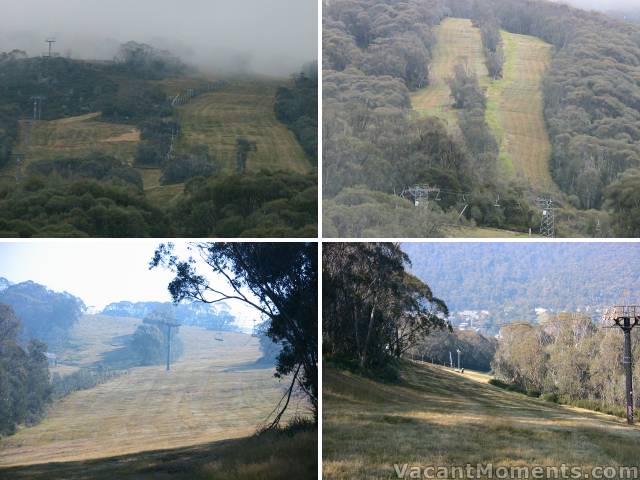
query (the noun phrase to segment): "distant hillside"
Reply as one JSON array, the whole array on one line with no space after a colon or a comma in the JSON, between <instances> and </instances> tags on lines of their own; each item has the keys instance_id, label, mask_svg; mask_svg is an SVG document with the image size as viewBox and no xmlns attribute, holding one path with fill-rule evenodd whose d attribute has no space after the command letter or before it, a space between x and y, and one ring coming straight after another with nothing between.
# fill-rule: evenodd
<instances>
[{"instance_id":1,"label":"distant hillside","mask_svg":"<svg viewBox=\"0 0 640 480\"><path fill-rule=\"evenodd\" d=\"M50 350L56 350L64 344L68 337L70 329L78 319L85 308L83 300L66 292L55 292L44 286L30 281L9 286L0 292L0 303L10 305L22 323L21 339L26 342L32 339L37 339L46 343Z\"/></svg>"},{"instance_id":2,"label":"distant hillside","mask_svg":"<svg viewBox=\"0 0 640 480\"><path fill-rule=\"evenodd\" d=\"M620 301L629 289L632 301L637 299L637 291L634 287L640 280L640 245L621 243L616 244L580 243L550 245L537 243L517 244L512 243L420 244L403 244L403 249L410 257L413 264L411 270L431 287L435 295L444 299L451 311L474 310L487 310L490 314L485 322L487 331L494 331L500 321L535 320L537 307L555 311L587 309L596 316L595 310Z\"/></svg>"},{"instance_id":3,"label":"distant hillside","mask_svg":"<svg viewBox=\"0 0 640 480\"><path fill-rule=\"evenodd\" d=\"M0 277L0 291L4 290L13 284L12 283L12 282L3 277Z\"/></svg>"},{"instance_id":4,"label":"distant hillside","mask_svg":"<svg viewBox=\"0 0 640 480\"><path fill-rule=\"evenodd\" d=\"M126 317L143 319L157 309L172 307L176 318L182 325L198 326L206 328L210 330L229 331L240 331L235 318L230 312L226 306L218 307L201 303L183 303L175 306L170 302L136 302L122 301L109 304L102 310L101 314L116 317Z\"/></svg>"},{"instance_id":5,"label":"distant hillside","mask_svg":"<svg viewBox=\"0 0 640 480\"><path fill-rule=\"evenodd\" d=\"M29 58L19 50L0 54L0 237L164 237L315 236L317 213L317 176L308 151L313 151L318 128L311 120L318 97L312 93L318 79L308 80L309 88L301 88L296 79L234 78L223 79L185 69L179 60L148 45L127 42L113 61L92 62L61 58ZM25 212L21 204L38 205Z\"/></svg>"}]
</instances>

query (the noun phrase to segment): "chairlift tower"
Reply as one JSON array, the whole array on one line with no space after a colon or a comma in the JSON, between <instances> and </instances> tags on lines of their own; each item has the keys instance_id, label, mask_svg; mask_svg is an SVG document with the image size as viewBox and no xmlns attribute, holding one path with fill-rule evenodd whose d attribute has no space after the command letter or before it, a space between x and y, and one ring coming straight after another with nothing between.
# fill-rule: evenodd
<instances>
[{"instance_id":1,"label":"chairlift tower","mask_svg":"<svg viewBox=\"0 0 640 480\"><path fill-rule=\"evenodd\" d=\"M537 200L537 204L538 204L542 211L542 216L540 229L540 233L543 237L554 238L555 236L555 219L554 204L553 199L549 198L543 198L539 197Z\"/></svg>"},{"instance_id":2,"label":"chairlift tower","mask_svg":"<svg viewBox=\"0 0 640 480\"><path fill-rule=\"evenodd\" d=\"M427 207L429 200L429 195L433 195L433 200L440 201L440 188L436 186L424 185L414 185L404 189L400 195L403 198L410 198L416 207L421 206L424 198L424 206Z\"/></svg>"},{"instance_id":3,"label":"chairlift tower","mask_svg":"<svg viewBox=\"0 0 640 480\"><path fill-rule=\"evenodd\" d=\"M179 328L180 324L166 320L159 322L159 323L165 326L167 330L167 342L166 365L166 371L170 371L171 351L171 332L172 328Z\"/></svg>"},{"instance_id":4,"label":"chairlift tower","mask_svg":"<svg viewBox=\"0 0 640 480\"><path fill-rule=\"evenodd\" d=\"M34 101L33 108L33 119L34 123L37 120L41 120L42 112L42 104L45 99L46 101L46 97L43 95L35 95L30 98Z\"/></svg>"},{"instance_id":5,"label":"chairlift tower","mask_svg":"<svg viewBox=\"0 0 640 480\"><path fill-rule=\"evenodd\" d=\"M55 44L57 42L55 38L47 38L44 43L48 43L48 51L47 58L51 58L53 55L53 44Z\"/></svg>"},{"instance_id":6,"label":"chairlift tower","mask_svg":"<svg viewBox=\"0 0 640 480\"><path fill-rule=\"evenodd\" d=\"M604 321L614 324L610 327L618 327L624 332L624 347L623 362L626 378L626 403L627 423L630 425L634 424L634 405L633 382L632 372L633 368L632 361L632 346L631 333L632 329L640 324L640 306L624 305L626 306L614 306L606 310L603 316Z\"/></svg>"},{"instance_id":7,"label":"chairlift tower","mask_svg":"<svg viewBox=\"0 0 640 480\"><path fill-rule=\"evenodd\" d=\"M458 370L461 371L461 354L462 352L460 348L456 348L456 350L458 358Z\"/></svg>"}]
</instances>

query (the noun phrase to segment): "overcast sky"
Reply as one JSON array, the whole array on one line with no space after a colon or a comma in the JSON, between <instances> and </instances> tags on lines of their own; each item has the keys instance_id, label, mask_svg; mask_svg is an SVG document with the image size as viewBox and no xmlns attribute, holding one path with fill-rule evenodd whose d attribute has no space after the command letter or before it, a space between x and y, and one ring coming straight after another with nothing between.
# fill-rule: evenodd
<instances>
[{"instance_id":1,"label":"overcast sky","mask_svg":"<svg viewBox=\"0 0 640 480\"><path fill-rule=\"evenodd\" d=\"M210 71L231 70L244 70L277 75L293 73L304 63L317 59L317 0L47 0L0 0L0 51L8 51L15 48L27 50L30 55L39 55L46 50L45 37L55 36L58 41L56 48L62 54L68 53L77 58L112 58L119 44L133 40L172 50L186 61L196 63Z\"/></svg>"},{"instance_id":2,"label":"overcast sky","mask_svg":"<svg viewBox=\"0 0 640 480\"><path fill-rule=\"evenodd\" d=\"M632 9L636 10L640 10L640 0L556 0L562 3L566 3L583 9L605 11L619 11Z\"/></svg>"},{"instance_id":3,"label":"overcast sky","mask_svg":"<svg viewBox=\"0 0 640 480\"><path fill-rule=\"evenodd\" d=\"M159 242L155 240L124 241L92 241L88 240L67 241L43 241L23 243L0 242L0 275L15 283L31 280L55 291L66 291L81 298L87 306L95 306L101 309L109 303L120 301L172 301L166 285L174 278L170 271L160 268L149 270L148 265ZM237 319L239 326L248 331L252 329L254 318L258 324L261 316L253 309L237 301L231 301L226 304ZM187 256L186 244L174 241L180 256ZM227 291L225 279L212 280Z\"/></svg>"}]
</instances>

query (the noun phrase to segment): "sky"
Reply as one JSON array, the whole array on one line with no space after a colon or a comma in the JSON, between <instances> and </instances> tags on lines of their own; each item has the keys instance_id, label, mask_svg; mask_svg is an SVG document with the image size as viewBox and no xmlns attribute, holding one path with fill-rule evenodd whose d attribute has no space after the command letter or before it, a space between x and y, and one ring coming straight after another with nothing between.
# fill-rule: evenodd
<instances>
[{"instance_id":1,"label":"sky","mask_svg":"<svg viewBox=\"0 0 640 480\"><path fill-rule=\"evenodd\" d=\"M159 268L149 270L148 265L158 244L158 240L113 241L65 240L12 243L0 241L0 275L15 283L31 280L59 292L66 291L81 298L87 306L94 306L101 309L109 303L120 301L172 301L166 285L174 278L170 271ZM247 331L252 330L254 318L258 323L261 317L255 310L238 301L231 301L226 304L236 317L239 326ZM186 257L188 253L185 242L174 242L180 257ZM226 285L225 280L219 278L214 280L221 288Z\"/></svg>"},{"instance_id":2,"label":"sky","mask_svg":"<svg viewBox=\"0 0 640 480\"><path fill-rule=\"evenodd\" d=\"M566 3L583 9L605 11L621 11L633 9L636 10L640 10L640 4L639 0L555 0L561 3Z\"/></svg>"},{"instance_id":3,"label":"sky","mask_svg":"<svg viewBox=\"0 0 640 480\"><path fill-rule=\"evenodd\" d=\"M130 40L147 43L172 51L188 63L193 63L210 72L242 71L272 75L287 75L296 71L304 64L317 59L318 20L317 11L317 0L181 0L0 0L0 51L9 51L15 48L26 50L29 55L39 55L47 49L45 39L52 36L57 39L56 50L62 54L69 54L75 58L111 59L120 44Z\"/></svg>"}]
</instances>

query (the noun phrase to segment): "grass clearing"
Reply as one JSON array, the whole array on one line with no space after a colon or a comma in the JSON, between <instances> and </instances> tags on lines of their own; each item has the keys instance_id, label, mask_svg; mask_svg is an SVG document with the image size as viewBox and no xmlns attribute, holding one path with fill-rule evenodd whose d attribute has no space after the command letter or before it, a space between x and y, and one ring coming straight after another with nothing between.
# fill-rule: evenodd
<instances>
[{"instance_id":1,"label":"grass clearing","mask_svg":"<svg viewBox=\"0 0 640 480\"><path fill-rule=\"evenodd\" d=\"M543 111L542 78L550 60L551 46L538 38L501 31L506 59L503 78L496 80L490 78L487 71L480 30L472 25L471 19L447 18L433 30L437 40L430 68L430 86L411 94L413 109L421 115L435 116L445 121L453 133L459 133L457 118L447 80L452 76L455 64L465 63L476 75L487 96L486 120L500 146L499 167L502 176L507 179L515 177L524 179L533 187L540 190L555 189L550 170L551 145L545 125Z\"/></svg>"},{"instance_id":2,"label":"grass clearing","mask_svg":"<svg viewBox=\"0 0 640 480\"><path fill-rule=\"evenodd\" d=\"M458 125L456 113L452 106L451 92L446 80L452 77L455 65L465 63L471 71L475 72L482 86L486 86L489 81L482 44L480 30L474 27L470 19L452 18L446 18L441 23L433 29L437 40L429 70L429 86L412 94L411 98L413 109L423 116L435 116L445 121L453 131L457 131Z\"/></svg>"},{"instance_id":3,"label":"grass clearing","mask_svg":"<svg viewBox=\"0 0 640 480\"><path fill-rule=\"evenodd\" d=\"M543 75L550 61L551 46L538 38L501 31L505 57L503 78L491 82L486 90L487 102L486 118L500 146L499 164L503 175L508 178L517 177L525 179L536 189L552 189L554 184L550 174L550 166L551 146L544 121L542 83Z\"/></svg>"},{"instance_id":4,"label":"grass clearing","mask_svg":"<svg viewBox=\"0 0 640 480\"><path fill-rule=\"evenodd\" d=\"M51 121L37 121L33 124L24 121L20 123L20 135L21 143L16 149L16 153L25 154L27 163L42 160L48 160L59 157L84 157L92 155L110 155L131 164L135 157L140 137L140 130L130 125L102 122L95 119L101 114L97 112L90 114ZM27 134L29 139L28 144L23 143ZM15 164L11 173L15 173ZM23 170L26 165L22 164Z\"/></svg>"},{"instance_id":5,"label":"grass clearing","mask_svg":"<svg viewBox=\"0 0 640 480\"><path fill-rule=\"evenodd\" d=\"M54 404L46 418L38 425L21 429L14 435L0 440L0 467L56 462L66 462L116 456L151 450L178 448L251 435L271 411L282 394L286 383L273 377L274 369L254 363L261 357L258 339L246 334L208 331L200 328L182 326L179 334L184 344L184 354L167 373L162 365L132 368L129 372L92 389L75 392ZM137 324L136 320L91 316L85 316L74 329L75 335L81 335L81 342L75 336L74 347L60 356L61 365L87 365L119 344L118 337L133 332ZM289 415L308 413L303 399L296 399Z\"/></svg>"},{"instance_id":6,"label":"grass clearing","mask_svg":"<svg viewBox=\"0 0 640 480\"><path fill-rule=\"evenodd\" d=\"M311 171L312 167L306 155L292 133L284 125L277 121L273 108L275 91L279 84L265 81L255 82L246 80L230 83L219 91L201 95L182 107L177 108L182 128L182 136L177 145L178 152L187 145L206 144L224 170L234 171L236 167L235 153L237 136L244 136L257 143L257 151L248 155L247 170L255 172L263 168L304 173Z\"/></svg>"},{"instance_id":7,"label":"grass clearing","mask_svg":"<svg viewBox=\"0 0 640 480\"><path fill-rule=\"evenodd\" d=\"M4 478L19 479L107 479L154 479L189 480L196 479L241 480L252 478L271 480L287 478L296 479L315 479L317 475L317 457L318 441L317 430L298 432L293 436L270 434L240 439L226 440L184 448L147 452L131 455L106 458L97 460L50 464L11 468L0 472Z\"/></svg>"},{"instance_id":8,"label":"grass clearing","mask_svg":"<svg viewBox=\"0 0 640 480\"><path fill-rule=\"evenodd\" d=\"M416 362L405 362L402 368L403 383L384 384L326 366L323 371L323 478L395 478L394 464L459 466L492 463L495 468L502 466L576 465L588 468L601 465L622 466L637 465L640 428L627 426L623 420L610 416L573 408L565 407L505 391L485 383L486 377L477 372L458 374L449 369Z\"/></svg>"}]
</instances>

